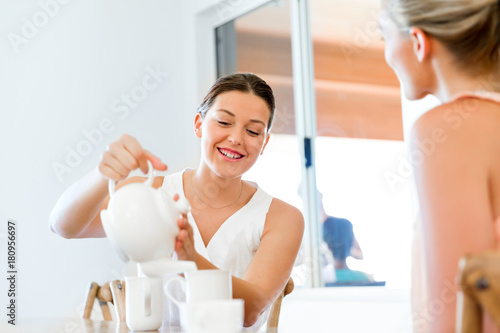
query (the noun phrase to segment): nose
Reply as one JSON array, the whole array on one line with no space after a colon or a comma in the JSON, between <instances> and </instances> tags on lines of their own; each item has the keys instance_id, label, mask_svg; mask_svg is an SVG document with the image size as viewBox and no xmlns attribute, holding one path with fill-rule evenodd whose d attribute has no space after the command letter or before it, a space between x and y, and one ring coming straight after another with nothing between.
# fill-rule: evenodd
<instances>
[{"instance_id":1,"label":"nose","mask_svg":"<svg viewBox=\"0 0 500 333\"><path fill-rule=\"evenodd\" d=\"M229 134L228 139L230 142L236 145L240 145L242 142L242 134L241 130L237 129L233 129Z\"/></svg>"}]
</instances>

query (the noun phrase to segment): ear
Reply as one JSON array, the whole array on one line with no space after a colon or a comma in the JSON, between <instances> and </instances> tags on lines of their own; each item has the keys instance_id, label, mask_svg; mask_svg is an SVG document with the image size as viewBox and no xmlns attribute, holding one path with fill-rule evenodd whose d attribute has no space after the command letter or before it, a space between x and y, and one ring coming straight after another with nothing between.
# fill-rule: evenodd
<instances>
[{"instance_id":1,"label":"ear","mask_svg":"<svg viewBox=\"0 0 500 333\"><path fill-rule=\"evenodd\" d=\"M266 146L267 146L268 142L269 142L270 134L267 134L267 136L265 140L265 142L262 148L261 147L260 155L262 155L264 151Z\"/></svg>"},{"instance_id":2,"label":"ear","mask_svg":"<svg viewBox=\"0 0 500 333\"><path fill-rule=\"evenodd\" d=\"M199 138L201 138L202 128L203 118L201 117L201 113L197 112L194 121L194 127L195 135Z\"/></svg>"},{"instance_id":3,"label":"ear","mask_svg":"<svg viewBox=\"0 0 500 333\"><path fill-rule=\"evenodd\" d=\"M431 51L431 37L427 35L424 31L416 27L412 27L409 31L410 36L412 41L413 49L415 55L420 63L424 62L429 56Z\"/></svg>"}]
</instances>

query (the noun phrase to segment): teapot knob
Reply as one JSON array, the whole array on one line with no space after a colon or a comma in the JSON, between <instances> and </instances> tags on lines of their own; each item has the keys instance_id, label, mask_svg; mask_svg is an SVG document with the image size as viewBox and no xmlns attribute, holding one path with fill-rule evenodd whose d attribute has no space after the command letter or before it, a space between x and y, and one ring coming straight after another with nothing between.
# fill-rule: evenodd
<instances>
[{"instance_id":1,"label":"teapot knob","mask_svg":"<svg viewBox=\"0 0 500 333\"><path fill-rule=\"evenodd\" d=\"M146 185L152 186L154 178L154 170L152 164L149 160L147 160L148 168L148 178L145 182ZM108 189L110 197L114 195L115 191L116 183L114 180L110 179L109 178L108 185Z\"/></svg>"},{"instance_id":2,"label":"teapot knob","mask_svg":"<svg viewBox=\"0 0 500 333\"><path fill-rule=\"evenodd\" d=\"M186 214L189 212L190 206L188 201L184 198L180 198L174 203L181 214Z\"/></svg>"}]
</instances>

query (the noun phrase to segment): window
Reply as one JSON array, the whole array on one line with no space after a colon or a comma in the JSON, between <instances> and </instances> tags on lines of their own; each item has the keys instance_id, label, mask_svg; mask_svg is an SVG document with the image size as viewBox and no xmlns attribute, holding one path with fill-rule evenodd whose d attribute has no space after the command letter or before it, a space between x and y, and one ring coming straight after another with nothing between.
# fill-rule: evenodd
<instances>
[{"instance_id":1,"label":"window","mask_svg":"<svg viewBox=\"0 0 500 333\"><path fill-rule=\"evenodd\" d=\"M406 160L406 147L404 143L399 82L384 60L384 46L376 29L379 0L362 1L310 0L309 5L314 58L317 134L315 145L317 185L326 214L349 220L363 254L363 261L348 257L345 262L350 269L369 273L377 283L405 289L410 283L411 205L411 183L409 177L407 182L394 184L391 180L401 161ZM277 99L277 112L269 145L255 166L245 175L245 179L256 179L267 192L302 209L302 203L298 191L301 180L301 154L295 129L294 95L289 1L277 1L264 6L217 29L218 75L234 72L252 72L260 76L272 86ZM336 280L333 251L324 243L318 245L322 254L321 261L323 282L331 286ZM294 278L298 285L305 285L299 270ZM322 228L322 218L315 222Z\"/></svg>"}]
</instances>

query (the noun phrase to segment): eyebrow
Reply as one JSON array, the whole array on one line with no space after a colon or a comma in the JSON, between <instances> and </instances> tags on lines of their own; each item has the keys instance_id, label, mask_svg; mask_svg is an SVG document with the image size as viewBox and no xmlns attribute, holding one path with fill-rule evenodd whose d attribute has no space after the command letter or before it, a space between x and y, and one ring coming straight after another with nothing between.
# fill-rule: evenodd
<instances>
[{"instance_id":1,"label":"eyebrow","mask_svg":"<svg viewBox=\"0 0 500 333\"><path fill-rule=\"evenodd\" d=\"M224 112L233 117L235 117L235 114L225 109L218 109L214 111L219 111ZM265 128L266 126L266 125L263 121L256 119L250 119L251 122L255 123L259 123L263 125Z\"/></svg>"}]
</instances>

